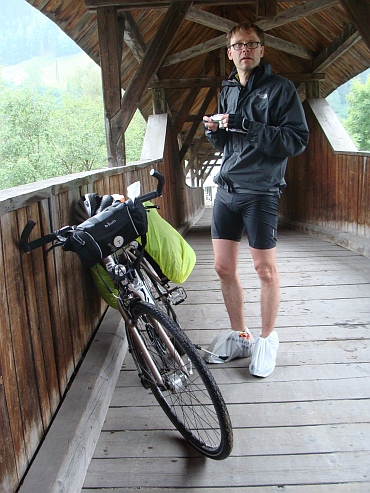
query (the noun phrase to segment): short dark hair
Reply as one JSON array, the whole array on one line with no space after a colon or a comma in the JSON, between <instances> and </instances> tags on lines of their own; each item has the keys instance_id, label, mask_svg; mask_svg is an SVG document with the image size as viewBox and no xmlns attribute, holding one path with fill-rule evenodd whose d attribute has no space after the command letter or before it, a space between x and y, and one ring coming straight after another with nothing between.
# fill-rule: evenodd
<instances>
[{"instance_id":1,"label":"short dark hair","mask_svg":"<svg viewBox=\"0 0 370 493\"><path fill-rule=\"evenodd\" d=\"M255 24L244 22L234 26L226 35L226 39L227 47L230 47L231 38L239 31L245 31L250 29L254 30L260 41L261 46L264 46L265 42L264 31L261 29Z\"/></svg>"}]
</instances>

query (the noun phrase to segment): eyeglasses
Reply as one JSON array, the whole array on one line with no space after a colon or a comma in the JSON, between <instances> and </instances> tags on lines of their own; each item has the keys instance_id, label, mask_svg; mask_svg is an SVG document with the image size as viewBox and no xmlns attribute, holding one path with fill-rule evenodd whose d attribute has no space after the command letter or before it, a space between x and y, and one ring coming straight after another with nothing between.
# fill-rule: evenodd
<instances>
[{"instance_id":1,"label":"eyeglasses","mask_svg":"<svg viewBox=\"0 0 370 493\"><path fill-rule=\"evenodd\" d=\"M231 45L232 48L237 51L241 51L244 47L247 47L249 49L255 49L262 43L255 41L249 41L251 42L243 43L236 43Z\"/></svg>"}]
</instances>

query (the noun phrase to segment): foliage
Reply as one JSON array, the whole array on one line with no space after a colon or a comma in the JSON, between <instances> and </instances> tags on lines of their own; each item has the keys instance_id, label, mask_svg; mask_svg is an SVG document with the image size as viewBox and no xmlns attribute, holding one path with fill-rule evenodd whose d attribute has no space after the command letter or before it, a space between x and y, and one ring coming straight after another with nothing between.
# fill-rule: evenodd
<instances>
[{"instance_id":1,"label":"foliage","mask_svg":"<svg viewBox=\"0 0 370 493\"><path fill-rule=\"evenodd\" d=\"M100 68L55 24L24 0L0 0L0 65L17 73L15 78L2 79L0 72L0 189L7 188L56 176L107 167L106 142ZM127 162L139 160L145 129L145 121L137 111L125 134Z\"/></svg>"},{"instance_id":2,"label":"foliage","mask_svg":"<svg viewBox=\"0 0 370 493\"><path fill-rule=\"evenodd\" d=\"M368 77L366 82L362 83L360 79L355 79L347 96L348 106L349 104L348 114L348 118L343 122L346 129L355 143L359 150L366 151L370 151L370 128L369 124L370 118L370 77Z\"/></svg>"},{"instance_id":3,"label":"foliage","mask_svg":"<svg viewBox=\"0 0 370 493\"><path fill-rule=\"evenodd\" d=\"M41 96L31 90L13 91L2 91L0 103L1 124L0 133L0 152L1 164L0 179L1 188L5 188L35 181L42 178L40 171L45 168L44 163L48 153L48 143L50 139L49 128L49 100L43 100Z\"/></svg>"},{"instance_id":4,"label":"foliage","mask_svg":"<svg viewBox=\"0 0 370 493\"><path fill-rule=\"evenodd\" d=\"M343 84L330 94L326 99L327 101L335 112L342 123L344 124L345 120L348 116L348 102L347 97L350 92L352 87L353 81L358 79L365 83L367 78L370 74L370 69L367 69L356 77L356 79L352 79L347 82Z\"/></svg>"},{"instance_id":5,"label":"foliage","mask_svg":"<svg viewBox=\"0 0 370 493\"><path fill-rule=\"evenodd\" d=\"M63 175L100 168L106 167L106 144L104 126L104 117L101 104L97 105L93 99L79 96L66 94L62 96L60 103L54 109L51 120L52 136L50 143L54 161L54 169L57 169L59 175Z\"/></svg>"},{"instance_id":6,"label":"foliage","mask_svg":"<svg viewBox=\"0 0 370 493\"><path fill-rule=\"evenodd\" d=\"M78 69L69 76L66 91L51 90L41 85L43 81L30 75L22 86L16 86L10 82L6 84L0 79L0 189L3 189L52 177L107 167L106 143L100 74L99 70L84 67ZM145 129L145 121L138 112L125 133L127 162L140 159L141 150Z\"/></svg>"}]
</instances>

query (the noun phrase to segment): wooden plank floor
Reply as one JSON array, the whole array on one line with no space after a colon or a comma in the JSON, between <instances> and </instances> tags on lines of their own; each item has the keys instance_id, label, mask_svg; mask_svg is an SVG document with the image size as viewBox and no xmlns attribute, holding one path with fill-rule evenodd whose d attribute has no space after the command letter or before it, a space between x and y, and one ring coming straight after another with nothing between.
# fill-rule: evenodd
<instances>
[{"instance_id":1,"label":"wooden plank floor","mask_svg":"<svg viewBox=\"0 0 370 493\"><path fill-rule=\"evenodd\" d=\"M277 366L273 374L265 379L256 379L248 373L249 358L211 367L229 408L234 430L234 448L231 457L221 462L205 459L191 449L171 425L150 394L140 386L128 354L125 361L97 447L89 468L82 493L111 493L171 491L210 493L270 493L277 492L300 493L370 493L370 343L370 259L319 239L289 230L280 230L278 246L278 261L281 284L281 305L276 327L280 339ZM188 234L187 239L197 253L196 267L184 286L189 298L177 310L183 327L195 343L209 344L217 332L228 328L228 321L214 268L209 228L211 211L207 209L201 220ZM255 337L259 334L259 290L246 240L242 248L241 276L246 296L245 310L247 323Z\"/></svg>"}]
</instances>

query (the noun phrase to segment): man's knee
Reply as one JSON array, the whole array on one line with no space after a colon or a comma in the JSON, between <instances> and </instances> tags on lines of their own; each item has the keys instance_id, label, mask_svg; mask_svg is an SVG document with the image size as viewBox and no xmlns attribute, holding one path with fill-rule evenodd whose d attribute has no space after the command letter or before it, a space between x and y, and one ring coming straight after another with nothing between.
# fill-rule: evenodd
<instances>
[{"instance_id":1,"label":"man's knee","mask_svg":"<svg viewBox=\"0 0 370 493\"><path fill-rule=\"evenodd\" d=\"M214 268L216 272L221 279L229 279L235 276L235 270L230 264L230 263L220 260L215 260L214 264Z\"/></svg>"},{"instance_id":2,"label":"man's knee","mask_svg":"<svg viewBox=\"0 0 370 493\"><path fill-rule=\"evenodd\" d=\"M229 240L215 240L214 238L213 243L215 260L214 261L214 267L218 276L222 279L230 279L236 275L237 269L238 253L240 244L237 242Z\"/></svg>"},{"instance_id":3,"label":"man's knee","mask_svg":"<svg viewBox=\"0 0 370 493\"><path fill-rule=\"evenodd\" d=\"M278 273L277 268L275 264L263 263L255 263L254 267L261 281L265 283L274 283L278 281Z\"/></svg>"},{"instance_id":4,"label":"man's knee","mask_svg":"<svg viewBox=\"0 0 370 493\"><path fill-rule=\"evenodd\" d=\"M254 250L253 253L254 264L254 268L258 275L261 281L268 283L272 282L276 282L278 279L278 273L276 263L275 252L271 250L272 251L260 250Z\"/></svg>"}]
</instances>

